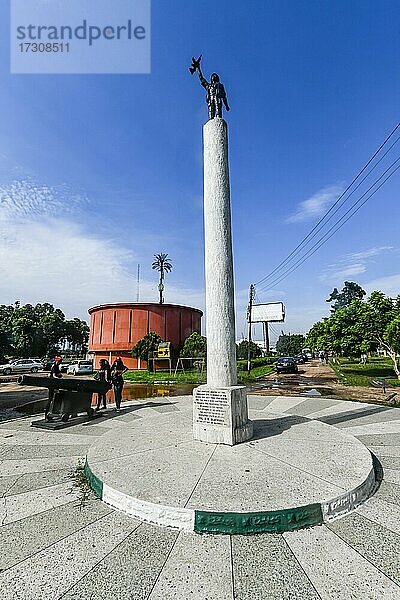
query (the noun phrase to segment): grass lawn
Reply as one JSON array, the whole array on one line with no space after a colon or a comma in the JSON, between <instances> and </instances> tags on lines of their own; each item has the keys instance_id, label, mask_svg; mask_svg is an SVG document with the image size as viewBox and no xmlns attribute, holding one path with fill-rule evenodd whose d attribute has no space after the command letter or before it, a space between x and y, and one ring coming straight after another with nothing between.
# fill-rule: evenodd
<instances>
[{"instance_id":1,"label":"grass lawn","mask_svg":"<svg viewBox=\"0 0 400 600\"><path fill-rule=\"evenodd\" d=\"M206 372L202 374L196 371L192 371L180 372L175 375L168 372L164 372L160 371L154 372L132 370L125 373L124 376L124 380L128 382L137 383L173 382L179 384L187 383L190 384L199 384L206 383ZM245 371L238 371L238 383L244 384L253 382L274 371L274 367L270 365L256 367L250 371L250 374Z\"/></svg>"},{"instance_id":2,"label":"grass lawn","mask_svg":"<svg viewBox=\"0 0 400 600\"><path fill-rule=\"evenodd\" d=\"M165 371L149 372L146 370L132 370L126 372L123 377L125 381L135 383L149 383L151 384L157 382L171 382L179 384L185 383L192 384L200 384L206 382L206 373L201 374L197 371L192 371L180 372L175 375Z\"/></svg>"},{"instance_id":3,"label":"grass lawn","mask_svg":"<svg viewBox=\"0 0 400 600\"><path fill-rule=\"evenodd\" d=\"M361 364L359 361L355 362L347 358L341 358L339 364L329 363L337 375L340 382L348 385L370 387L372 380L385 377L389 383L395 386L399 386L400 382L397 378L393 369L393 364L389 357L373 357L365 364Z\"/></svg>"}]
</instances>

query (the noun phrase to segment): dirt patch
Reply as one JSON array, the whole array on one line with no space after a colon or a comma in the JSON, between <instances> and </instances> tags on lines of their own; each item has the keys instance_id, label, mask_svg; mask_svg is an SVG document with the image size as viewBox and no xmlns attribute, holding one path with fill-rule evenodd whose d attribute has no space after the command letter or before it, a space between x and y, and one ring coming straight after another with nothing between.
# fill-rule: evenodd
<instances>
[{"instance_id":1,"label":"dirt patch","mask_svg":"<svg viewBox=\"0 0 400 600\"><path fill-rule=\"evenodd\" d=\"M306 397L314 395L312 390L316 390L322 397L346 400L395 405L400 404L400 390L397 395L395 389L388 389L385 395L382 390L371 387L349 386L339 382L336 375L329 365L321 365L318 360L313 360L299 366L299 372L295 374L281 374L273 373L260 380L252 389L252 394L276 396L302 396Z\"/></svg>"}]
</instances>

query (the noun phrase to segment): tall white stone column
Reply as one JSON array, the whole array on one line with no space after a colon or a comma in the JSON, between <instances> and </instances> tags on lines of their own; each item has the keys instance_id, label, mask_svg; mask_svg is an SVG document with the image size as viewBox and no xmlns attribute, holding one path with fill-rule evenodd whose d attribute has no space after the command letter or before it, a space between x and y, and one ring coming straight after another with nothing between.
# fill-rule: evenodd
<instances>
[{"instance_id":1,"label":"tall white stone column","mask_svg":"<svg viewBox=\"0 0 400 600\"><path fill-rule=\"evenodd\" d=\"M219 117L208 120L203 129L204 151L204 202L205 248L206 302L207 334L207 384L194 389L193 431L195 439L207 442L233 445L251 438L253 432L252 425L248 418L247 398L244 386L237 386L234 296L233 258L232 249L227 123Z\"/></svg>"}]
</instances>

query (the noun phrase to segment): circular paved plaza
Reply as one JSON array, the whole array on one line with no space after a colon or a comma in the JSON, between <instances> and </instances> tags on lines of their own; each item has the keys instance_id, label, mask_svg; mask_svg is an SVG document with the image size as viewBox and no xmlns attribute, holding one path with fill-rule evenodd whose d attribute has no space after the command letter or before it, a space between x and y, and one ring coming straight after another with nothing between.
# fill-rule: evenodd
<instances>
[{"instance_id":1,"label":"circular paved plaza","mask_svg":"<svg viewBox=\"0 0 400 600\"><path fill-rule=\"evenodd\" d=\"M233 448L203 444L200 451L190 438L190 400L186 398L165 398L126 403L118 416L110 409L103 417L58 431L45 431L29 427L33 417L17 418L0 423L1 564L0 585L4 599L154 600L185 599L211 600L300 599L400 599L400 410L367 404L317 398L251 396L249 416L258 423L253 441ZM377 457L377 478L383 477L379 489L348 514L312 527L280 533L258 533L254 535L198 533L182 526L175 528L161 526L113 508L90 493L88 498L71 476L79 461L83 465L87 456L90 469L105 479L105 485L143 502L192 511L210 511L277 510L315 502L322 504L353 491L368 478L370 452ZM236 460L228 465L227 456L234 453ZM174 482L170 479L173 469L178 469ZM173 437L166 443L167 431ZM281 486L286 475L287 485Z\"/></svg>"}]
</instances>

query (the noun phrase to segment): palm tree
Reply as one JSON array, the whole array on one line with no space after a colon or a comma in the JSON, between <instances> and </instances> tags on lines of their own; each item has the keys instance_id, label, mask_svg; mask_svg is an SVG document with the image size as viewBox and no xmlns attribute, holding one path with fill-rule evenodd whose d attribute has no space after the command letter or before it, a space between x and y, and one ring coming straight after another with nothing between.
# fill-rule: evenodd
<instances>
[{"instance_id":1,"label":"palm tree","mask_svg":"<svg viewBox=\"0 0 400 600\"><path fill-rule=\"evenodd\" d=\"M164 301L163 296L164 286L163 282L164 278L164 273L171 272L172 268L172 264L166 253L154 254L155 259L152 264L152 269L159 271L160 275L160 280L158 288L159 289L160 299L159 301L161 305Z\"/></svg>"}]
</instances>

